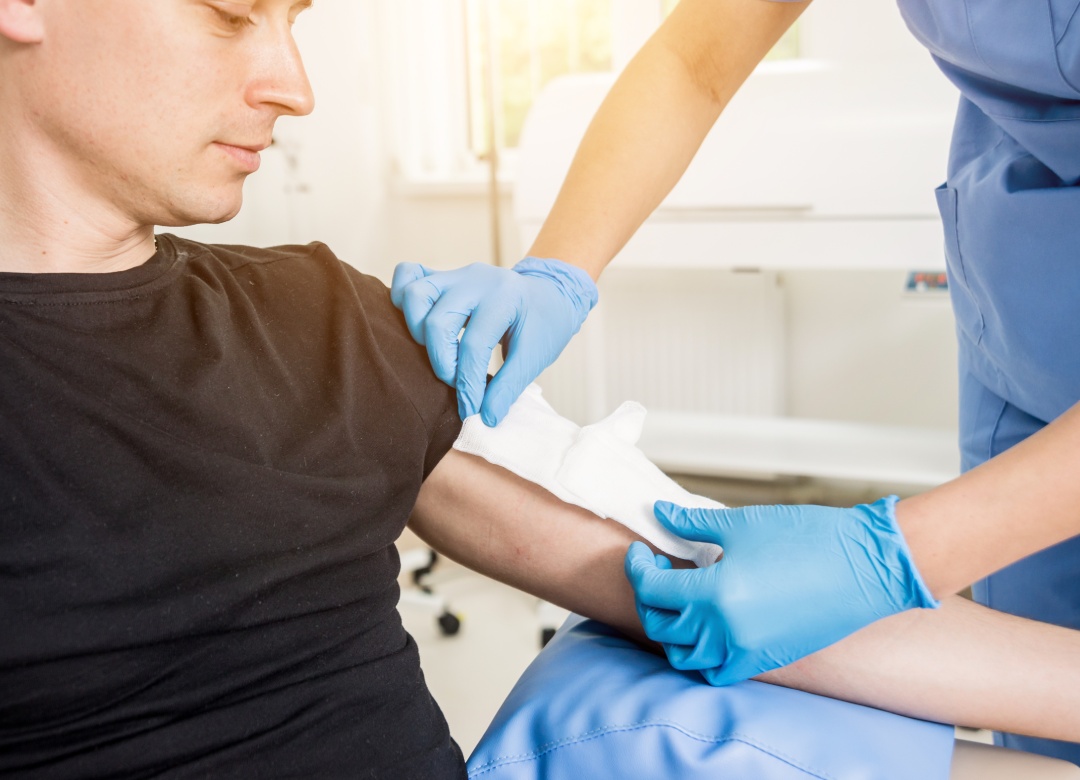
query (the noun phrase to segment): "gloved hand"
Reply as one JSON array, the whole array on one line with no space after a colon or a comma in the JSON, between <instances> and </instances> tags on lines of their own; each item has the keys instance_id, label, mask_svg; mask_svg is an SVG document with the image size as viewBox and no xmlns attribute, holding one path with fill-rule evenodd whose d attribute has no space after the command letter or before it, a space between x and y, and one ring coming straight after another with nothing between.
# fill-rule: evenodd
<instances>
[{"instance_id":1,"label":"gloved hand","mask_svg":"<svg viewBox=\"0 0 1080 780\"><path fill-rule=\"evenodd\" d=\"M637 610L647 636L662 645L673 667L683 670L700 670L711 685L728 685L789 664L835 642L874 621L907 609L939 606L915 567L895 519L896 496L848 509L813 506L762 506L733 509L688 509L657 501L653 511L664 526L685 539L718 543L725 548L721 561L701 569L673 570L669 561L638 541L631 545L625 560L626 573L635 592Z\"/></svg>"},{"instance_id":2,"label":"gloved hand","mask_svg":"<svg viewBox=\"0 0 1080 780\"><path fill-rule=\"evenodd\" d=\"M584 270L560 261L526 257L511 270L478 263L455 270L437 273L419 264L401 263L395 269L391 291L392 301L404 314L410 333L417 342L426 346L435 374L444 382L456 388L461 419L480 413L486 426L496 426L524 389L558 357L599 299L596 285ZM489 385L486 381L491 352L507 336L505 361Z\"/></svg>"}]
</instances>

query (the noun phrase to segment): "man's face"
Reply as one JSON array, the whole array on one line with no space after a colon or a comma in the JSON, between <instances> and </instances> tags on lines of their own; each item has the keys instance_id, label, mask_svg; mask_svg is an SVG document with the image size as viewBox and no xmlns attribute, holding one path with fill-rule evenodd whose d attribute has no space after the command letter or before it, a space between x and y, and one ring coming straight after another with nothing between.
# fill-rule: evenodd
<instances>
[{"instance_id":1,"label":"man's face","mask_svg":"<svg viewBox=\"0 0 1080 780\"><path fill-rule=\"evenodd\" d=\"M305 115L313 109L313 95L292 36L291 24L311 0L38 0L45 31L43 41L26 52L17 75L29 118L59 172L83 197L95 198L141 225L177 225L228 220L241 208L243 182L258 166L258 151L269 145L275 121L281 115Z\"/></svg>"}]
</instances>

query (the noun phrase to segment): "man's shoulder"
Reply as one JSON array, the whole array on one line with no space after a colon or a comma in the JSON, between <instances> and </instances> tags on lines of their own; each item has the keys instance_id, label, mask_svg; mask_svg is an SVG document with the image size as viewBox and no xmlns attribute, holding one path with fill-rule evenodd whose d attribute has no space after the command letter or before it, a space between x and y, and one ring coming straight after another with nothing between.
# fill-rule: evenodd
<instances>
[{"instance_id":1,"label":"man's shoulder","mask_svg":"<svg viewBox=\"0 0 1080 780\"><path fill-rule=\"evenodd\" d=\"M178 256L193 260L204 258L211 258L226 268L234 271L249 265L266 266L282 263L287 267L300 263L312 261L334 265L347 266L325 243L317 241L306 244L292 244L263 247L240 244L209 244L170 234L161 234L159 239L170 243Z\"/></svg>"},{"instance_id":2,"label":"man's shoulder","mask_svg":"<svg viewBox=\"0 0 1080 780\"><path fill-rule=\"evenodd\" d=\"M364 304L380 309L389 307L389 289L383 281L360 270L339 258L325 243L317 241L306 244L293 244L262 247L239 244L208 244L168 234L158 237L170 243L178 257L183 258L196 267L204 267L212 273L224 273L234 276L256 277L287 290L293 295L302 294L304 290L322 296L332 293L336 296L346 293L349 297L360 296Z\"/></svg>"}]
</instances>

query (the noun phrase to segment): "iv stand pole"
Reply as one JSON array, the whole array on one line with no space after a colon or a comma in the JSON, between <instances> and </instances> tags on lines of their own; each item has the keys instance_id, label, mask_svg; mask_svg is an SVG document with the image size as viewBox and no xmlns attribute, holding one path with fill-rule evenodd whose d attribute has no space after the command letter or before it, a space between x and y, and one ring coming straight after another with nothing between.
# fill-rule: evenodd
<instances>
[{"instance_id":1,"label":"iv stand pole","mask_svg":"<svg viewBox=\"0 0 1080 780\"><path fill-rule=\"evenodd\" d=\"M491 223L492 261L495 266L502 267L500 197L498 176L500 163L497 136L497 106L498 92L495 74L497 47L494 13L494 0L483 0L484 36L487 54L484 68L486 105L486 131L488 143L488 195Z\"/></svg>"}]
</instances>

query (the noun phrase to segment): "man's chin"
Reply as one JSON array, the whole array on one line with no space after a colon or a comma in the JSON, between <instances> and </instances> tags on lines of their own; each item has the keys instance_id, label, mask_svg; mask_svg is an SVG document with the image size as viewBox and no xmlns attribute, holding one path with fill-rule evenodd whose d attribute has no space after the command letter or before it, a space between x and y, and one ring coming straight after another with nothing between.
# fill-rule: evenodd
<instances>
[{"instance_id":1,"label":"man's chin","mask_svg":"<svg viewBox=\"0 0 1080 780\"><path fill-rule=\"evenodd\" d=\"M199 206L183 209L175 207L168 216L155 220L155 224L164 227L187 227L202 224L219 224L227 222L237 216L242 206L242 197L238 197L227 202L221 202L214 204L200 204Z\"/></svg>"}]
</instances>

